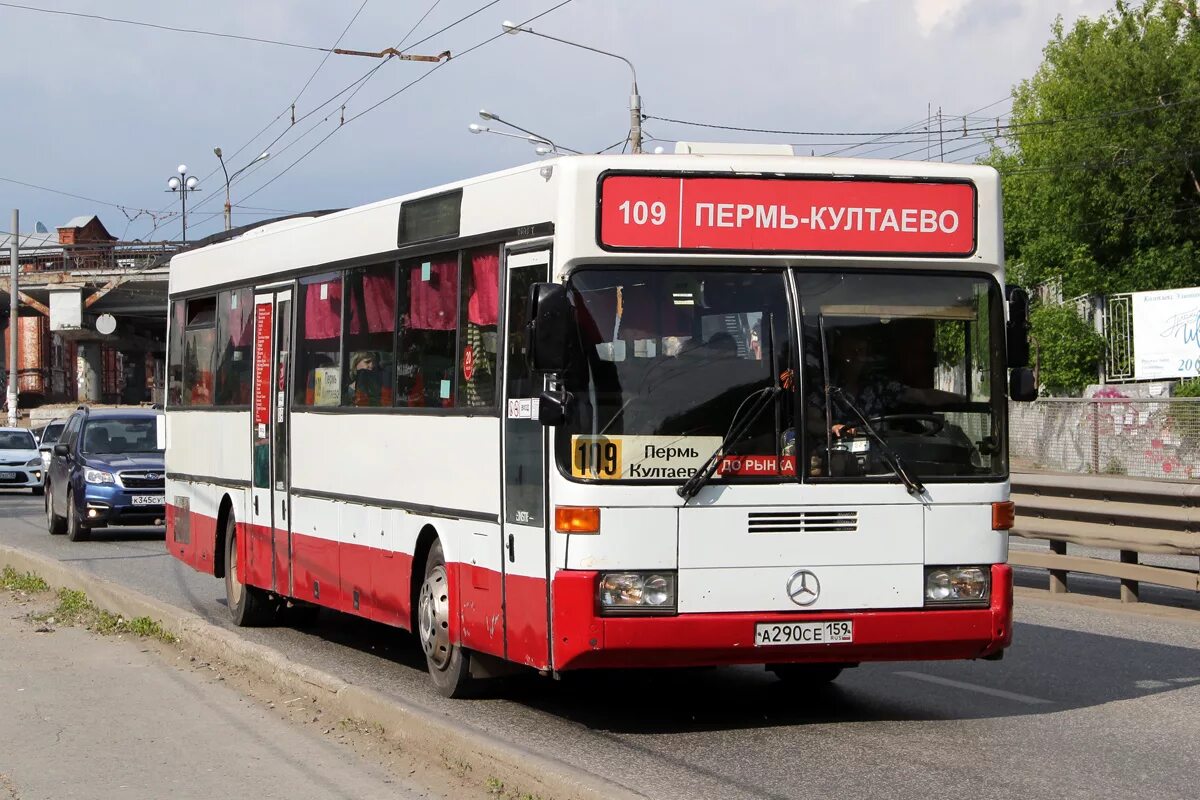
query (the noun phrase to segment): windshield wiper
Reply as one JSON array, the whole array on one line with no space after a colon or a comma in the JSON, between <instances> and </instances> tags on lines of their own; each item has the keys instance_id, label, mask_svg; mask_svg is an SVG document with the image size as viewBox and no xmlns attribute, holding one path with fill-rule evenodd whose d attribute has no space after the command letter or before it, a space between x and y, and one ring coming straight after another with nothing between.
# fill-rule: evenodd
<instances>
[{"instance_id":1,"label":"windshield wiper","mask_svg":"<svg viewBox=\"0 0 1200 800\"><path fill-rule=\"evenodd\" d=\"M862 421L865 432L878 443L882 452L883 459L904 484L909 494L919 499L925 492L925 487L919 479L910 474L899 454L876 432L866 417L856 405L848 398L844 390L837 386L829 386L828 391L842 403Z\"/></svg>"},{"instance_id":2,"label":"windshield wiper","mask_svg":"<svg viewBox=\"0 0 1200 800\"><path fill-rule=\"evenodd\" d=\"M771 407L775 399L782 391L779 387L771 386L758 390L747 397L734 415L731 425L721 443L697 472L676 490L677 494L686 501L695 496L712 477L720 465L726 449L741 438L767 408ZM739 415L746 402L750 400L758 395L748 413L739 421Z\"/></svg>"}]
</instances>

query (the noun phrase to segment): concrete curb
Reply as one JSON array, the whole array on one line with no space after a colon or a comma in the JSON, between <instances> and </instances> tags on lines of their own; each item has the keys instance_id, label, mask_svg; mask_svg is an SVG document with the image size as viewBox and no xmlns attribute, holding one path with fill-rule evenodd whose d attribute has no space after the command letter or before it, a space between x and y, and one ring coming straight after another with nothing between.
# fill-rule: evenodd
<instances>
[{"instance_id":1,"label":"concrete curb","mask_svg":"<svg viewBox=\"0 0 1200 800\"><path fill-rule=\"evenodd\" d=\"M429 710L350 683L336 676L295 662L271 648L242 639L236 633L213 625L194 613L172 606L116 583L99 578L53 559L0 543L0 568L7 565L20 572L34 572L53 586L84 591L96 606L129 618L152 617L189 648L212 659L224 661L293 692L321 695L321 702L335 714L382 725L387 736L398 741L410 751L422 754L435 763L444 758L469 764L481 782L490 775L519 790L549 800L647 800L645 796L607 782L602 777L491 736Z\"/></svg>"}]
</instances>

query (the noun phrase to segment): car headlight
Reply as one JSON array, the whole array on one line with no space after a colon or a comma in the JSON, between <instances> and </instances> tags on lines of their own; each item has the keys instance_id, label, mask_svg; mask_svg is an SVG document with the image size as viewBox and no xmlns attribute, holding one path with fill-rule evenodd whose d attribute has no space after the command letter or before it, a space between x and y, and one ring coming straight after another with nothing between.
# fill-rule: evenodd
<instances>
[{"instance_id":1,"label":"car headlight","mask_svg":"<svg viewBox=\"0 0 1200 800\"><path fill-rule=\"evenodd\" d=\"M84 474L84 478L87 483L96 484L111 484L115 482L112 474L108 472L90 468L86 468Z\"/></svg>"},{"instance_id":2,"label":"car headlight","mask_svg":"<svg viewBox=\"0 0 1200 800\"><path fill-rule=\"evenodd\" d=\"M38 466L42 466L43 464L42 458L40 456L29 460L26 462L25 466L30 467Z\"/></svg>"},{"instance_id":3,"label":"car headlight","mask_svg":"<svg viewBox=\"0 0 1200 800\"><path fill-rule=\"evenodd\" d=\"M608 614L631 613L651 613L670 614L676 611L676 576L673 572L655 571L651 572L625 572L601 573L598 588L601 611Z\"/></svg>"},{"instance_id":4,"label":"car headlight","mask_svg":"<svg viewBox=\"0 0 1200 800\"><path fill-rule=\"evenodd\" d=\"M927 567L925 575L925 590L924 595L926 605L984 604L988 601L990 592L990 570L976 566L967 567L956 566L952 567Z\"/></svg>"}]
</instances>

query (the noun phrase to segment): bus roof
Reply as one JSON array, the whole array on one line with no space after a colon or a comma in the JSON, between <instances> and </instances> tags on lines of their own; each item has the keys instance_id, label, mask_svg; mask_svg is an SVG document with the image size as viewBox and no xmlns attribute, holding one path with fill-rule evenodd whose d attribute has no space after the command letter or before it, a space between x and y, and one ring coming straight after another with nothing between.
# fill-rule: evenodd
<instances>
[{"instance_id":1,"label":"bus roof","mask_svg":"<svg viewBox=\"0 0 1200 800\"><path fill-rule=\"evenodd\" d=\"M699 260L726 263L779 259L798 264L809 259L872 262L939 268L970 268L999 274L1002 262L1002 232L998 174L990 166L736 153L693 152L670 154L564 156L491 173L319 216L297 216L260 226L226 240L177 254L171 261L170 291L173 296L222 285L268 281L322 268L433 252L460 247L459 240L516 240L554 231L556 275L577 263L655 259L677 263ZM616 214L618 185L662 197L662 215L676 214L662 230L678 223L678 239L660 241L642 236L628 220L630 231L618 232L620 224L599 213L601 193L609 200L607 211ZM946 215L946 210L917 208L930 191L955 193L957 230L943 237L951 217L940 218L941 230L920 239L938 249L887 249L892 238L857 235L884 225L887 203L897 204L891 224L913 228L916 239L931 210ZM816 250L791 248L788 227L805 227L822 245ZM675 209L675 195L683 202L683 183L710 199L686 210ZM740 215L759 227L754 237L730 239L734 232L715 229L741 227ZM713 230L696 232L689 245L683 228L694 223L711 222ZM431 220L437 235L425 238L413 227ZM422 198L430 208L412 215L407 230L403 226L403 210L423 208ZM762 231L764 220L782 230ZM810 197L830 206L807 204Z\"/></svg>"}]
</instances>

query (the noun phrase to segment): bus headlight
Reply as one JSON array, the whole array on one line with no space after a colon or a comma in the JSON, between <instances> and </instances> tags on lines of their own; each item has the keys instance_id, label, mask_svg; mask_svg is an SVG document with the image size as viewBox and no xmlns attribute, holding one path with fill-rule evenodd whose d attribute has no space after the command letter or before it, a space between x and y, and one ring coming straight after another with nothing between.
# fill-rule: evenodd
<instances>
[{"instance_id":1,"label":"bus headlight","mask_svg":"<svg viewBox=\"0 0 1200 800\"><path fill-rule=\"evenodd\" d=\"M976 566L967 567L956 566L952 567L927 567L925 574L925 605L984 604L989 600L990 580L990 570Z\"/></svg>"},{"instance_id":2,"label":"bus headlight","mask_svg":"<svg viewBox=\"0 0 1200 800\"><path fill-rule=\"evenodd\" d=\"M599 580L598 592L602 612L609 614L632 613L674 613L676 606L676 576L674 572L664 571L648 572L624 572L602 573Z\"/></svg>"}]
</instances>

